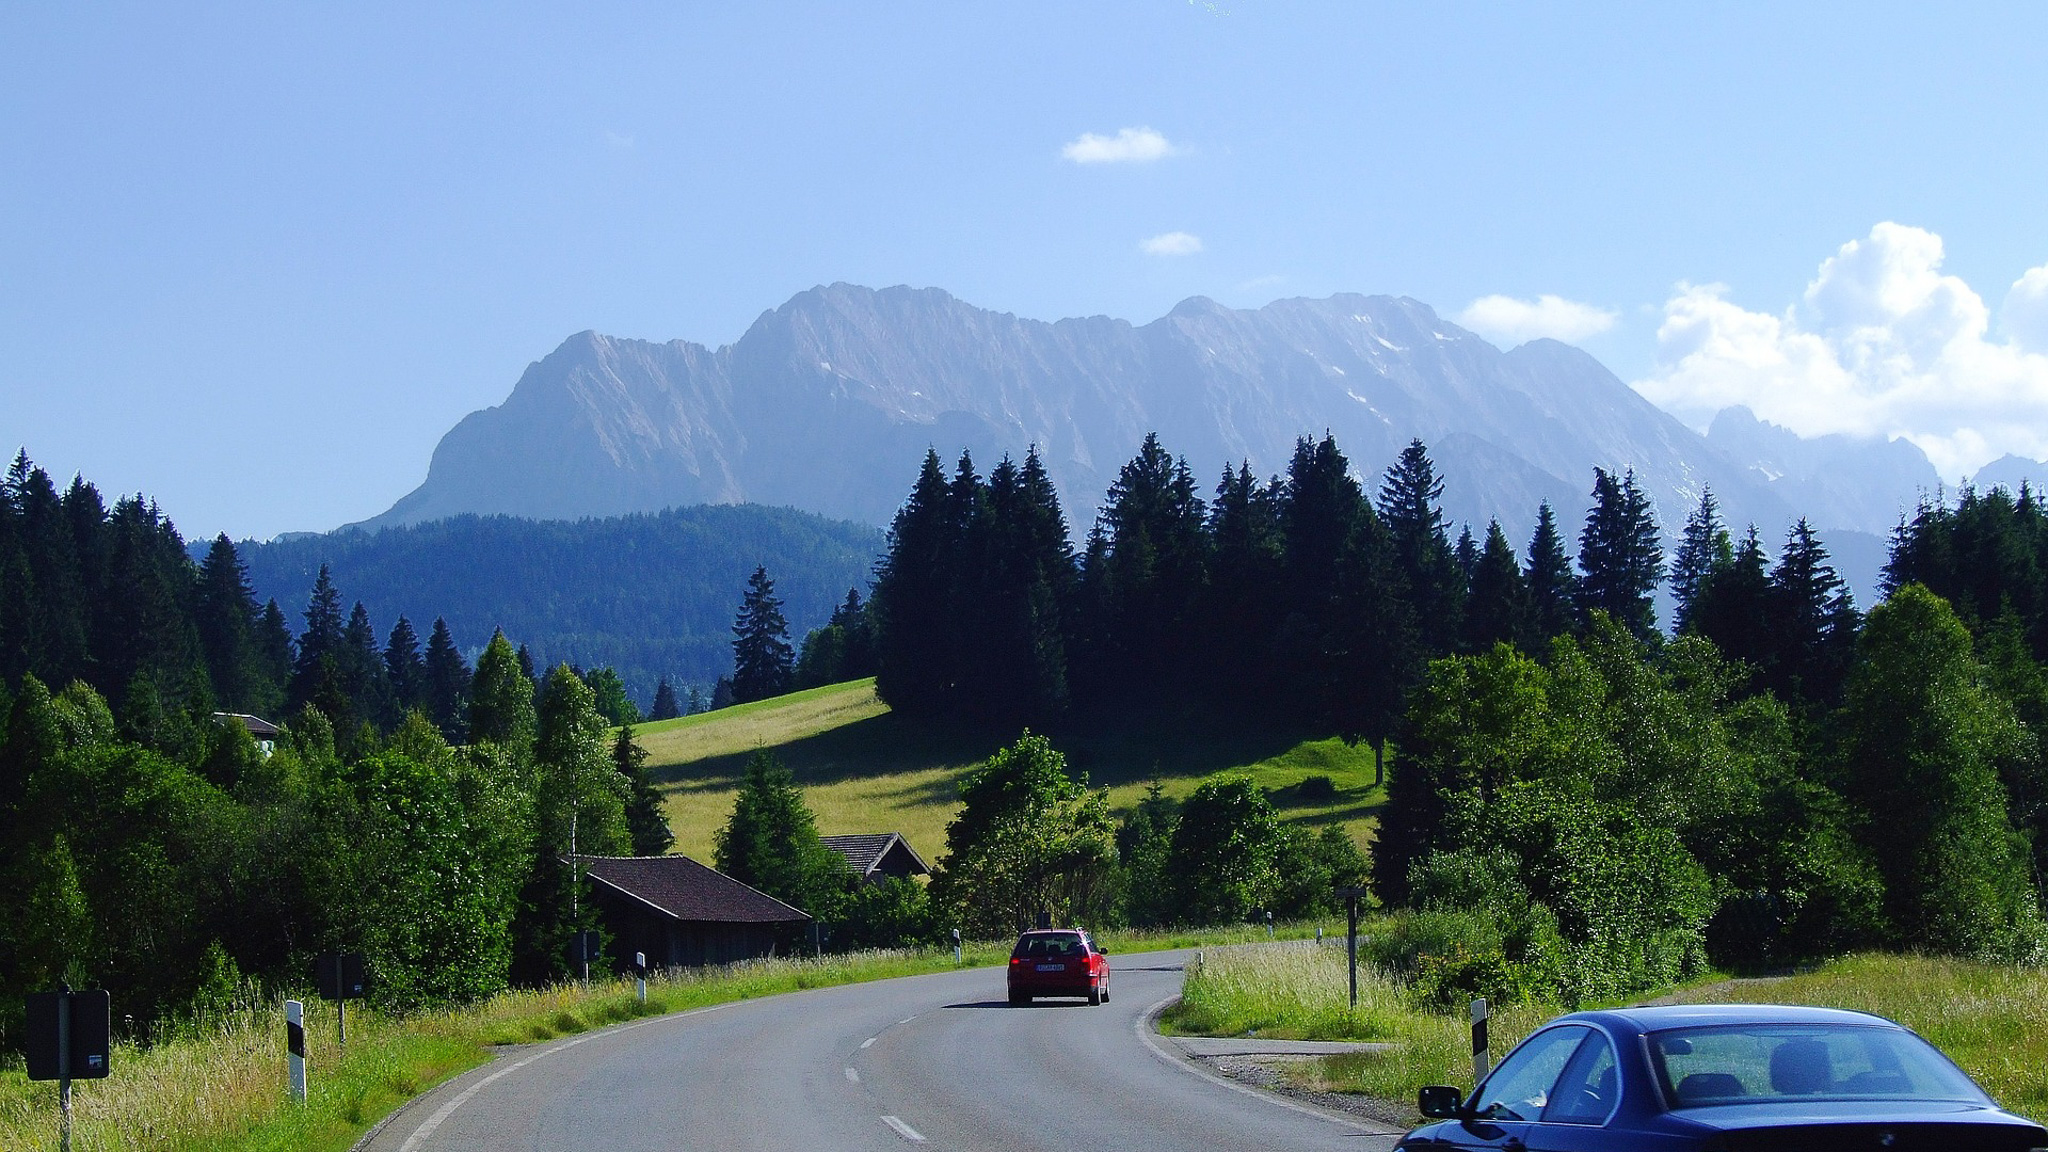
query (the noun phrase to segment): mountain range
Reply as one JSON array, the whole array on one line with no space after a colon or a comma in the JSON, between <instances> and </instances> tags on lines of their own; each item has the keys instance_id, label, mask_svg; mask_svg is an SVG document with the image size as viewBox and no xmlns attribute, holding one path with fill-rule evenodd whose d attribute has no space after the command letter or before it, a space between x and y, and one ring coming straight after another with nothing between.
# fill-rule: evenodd
<instances>
[{"instance_id":1,"label":"mountain range","mask_svg":"<svg viewBox=\"0 0 2048 1152\"><path fill-rule=\"evenodd\" d=\"M1282 471L1299 437L1333 434L1369 487L1411 438L1426 442L1443 478L1445 515L1475 529L1496 518L1519 545L1547 500L1567 527L1584 513L1595 467L1633 470L1671 535L1710 486L1731 525L1754 523L1773 545L1798 515L1820 527L1866 604L1885 533L1940 481L1924 455L1907 440L1804 439L1733 408L1701 435L1655 407L1581 349L1543 338L1503 351L1413 299L1345 294L1237 310L1197 296L1143 326L1101 316L1045 322L977 308L937 289L869 288L841 283L806 291L761 316L737 342L715 349L682 340L656 343L583 331L528 368L503 404L465 416L436 447L425 483L361 528L413 524L466 513L557 519L641 512L679 505L747 502L790 506L845 520L886 525L906 493L928 446L949 465L967 450L982 469L1037 446L1079 534L1148 431L1207 482L1244 460L1261 475Z\"/></svg>"}]
</instances>

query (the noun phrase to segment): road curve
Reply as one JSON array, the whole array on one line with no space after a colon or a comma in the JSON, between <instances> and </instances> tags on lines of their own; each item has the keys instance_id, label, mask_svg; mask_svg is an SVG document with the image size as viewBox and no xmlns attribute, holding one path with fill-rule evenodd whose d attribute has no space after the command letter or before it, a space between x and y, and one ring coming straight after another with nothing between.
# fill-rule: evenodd
<instances>
[{"instance_id":1,"label":"road curve","mask_svg":"<svg viewBox=\"0 0 2048 1152\"><path fill-rule=\"evenodd\" d=\"M1145 1012L1178 992L1184 951L1114 956L1110 1003L1095 1008L1075 999L1013 1008L1005 1002L1002 971L984 968L807 991L643 1020L553 1043L517 1049L417 1099L361 1145L363 1152L584 1152L864 1150L890 1152L923 1149L968 1152L1172 1152L1214 1148L1378 1151L1394 1141L1356 1121L1220 1082L1144 1037Z\"/></svg>"}]
</instances>

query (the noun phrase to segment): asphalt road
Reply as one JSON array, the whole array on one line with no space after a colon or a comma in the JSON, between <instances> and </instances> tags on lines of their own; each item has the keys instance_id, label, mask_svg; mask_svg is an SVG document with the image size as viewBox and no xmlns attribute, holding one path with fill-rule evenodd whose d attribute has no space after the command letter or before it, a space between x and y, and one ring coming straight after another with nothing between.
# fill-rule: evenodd
<instances>
[{"instance_id":1,"label":"asphalt road","mask_svg":"<svg viewBox=\"0 0 2048 1152\"><path fill-rule=\"evenodd\" d=\"M1174 1152L1197 1149L1382 1150L1394 1140L1346 1118L1219 1081L1144 1032L1145 1013L1178 992L1183 952L1112 956L1111 1001L1096 1008L1077 1000L1009 1007L1000 969L977 969L804 992L644 1020L546 1045L518 1049L417 1099L373 1136L365 1152L582 1152L870 1150L943 1149L965 1152Z\"/></svg>"}]
</instances>

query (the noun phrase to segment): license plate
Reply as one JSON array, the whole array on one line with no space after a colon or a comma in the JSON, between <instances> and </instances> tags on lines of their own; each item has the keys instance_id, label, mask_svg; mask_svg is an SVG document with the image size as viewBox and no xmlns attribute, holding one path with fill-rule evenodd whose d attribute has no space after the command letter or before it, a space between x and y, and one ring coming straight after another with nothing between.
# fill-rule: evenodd
<instances>
[{"instance_id":1,"label":"license plate","mask_svg":"<svg viewBox=\"0 0 2048 1152\"><path fill-rule=\"evenodd\" d=\"M1041 963L1036 966L1036 970L1040 972L1064 972L1067 967L1063 964L1051 964Z\"/></svg>"}]
</instances>

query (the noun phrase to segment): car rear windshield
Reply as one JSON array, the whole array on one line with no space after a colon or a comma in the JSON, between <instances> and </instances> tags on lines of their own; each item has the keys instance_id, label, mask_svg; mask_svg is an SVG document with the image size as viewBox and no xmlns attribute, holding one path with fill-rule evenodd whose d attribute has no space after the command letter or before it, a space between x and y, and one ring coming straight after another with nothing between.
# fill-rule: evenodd
<instances>
[{"instance_id":1,"label":"car rear windshield","mask_svg":"<svg viewBox=\"0 0 2048 1152\"><path fill-rule=\"evenodd\" d=\"M1677 1108L1792 1100L1833 1099L1905 1099L1989 1103L1981 1090L1932 1046L1906 1030L1882 1026L1758 1024L1669 1030L1648 1034L1647 1041L1667 1099Z\"/></svg>"},{"instance_id":2,"label":"car rear windshield","mask_svg":"<svg viewBox=\"0 0 2048 1152\"><path fill-rule=\"evenodd\" d=\"M1078 933L1025 936L1019 940L1012 954L1019 957L1036 956L1073 956L1084 955L1086 950Z\"/></svg>"}]
</instances>

